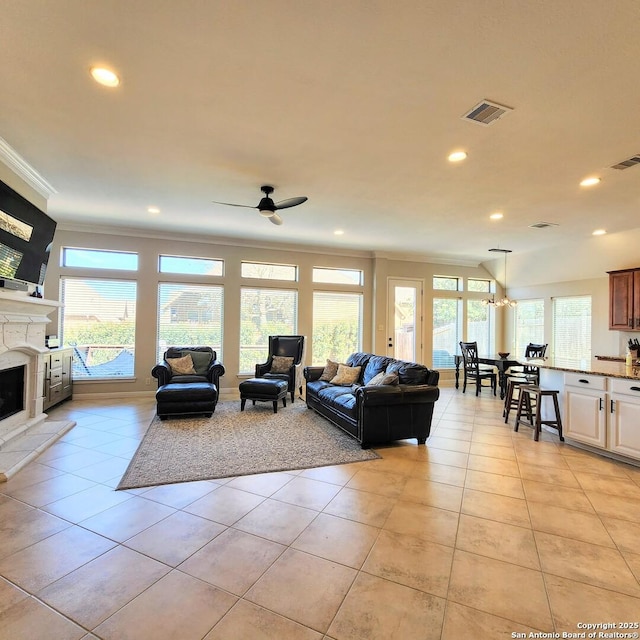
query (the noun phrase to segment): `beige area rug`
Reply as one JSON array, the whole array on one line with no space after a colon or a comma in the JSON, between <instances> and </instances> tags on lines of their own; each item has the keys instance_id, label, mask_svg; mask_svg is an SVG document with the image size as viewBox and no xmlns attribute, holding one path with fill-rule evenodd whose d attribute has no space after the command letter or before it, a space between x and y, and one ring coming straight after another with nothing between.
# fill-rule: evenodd
<instances>
[{"instance_id":1,"label":"beige area rug","mask_svg":"<svg viewBox=\"0 0 640 640\"><path fill-rule=\"evenodd\" d=\"M342 464L380 458L373 450L362 450L359 443L313 411L306 408L304 401L297 400L293 405L278 408L278 413L274 415L272 403L247 403L245 411L240 412L240 401L219 402L212 418L200 417L171 418L162 421L156 416L152 421L143 440L131 461L117 488L119 490L166 484Z\"/></svg>"}]
</instances>

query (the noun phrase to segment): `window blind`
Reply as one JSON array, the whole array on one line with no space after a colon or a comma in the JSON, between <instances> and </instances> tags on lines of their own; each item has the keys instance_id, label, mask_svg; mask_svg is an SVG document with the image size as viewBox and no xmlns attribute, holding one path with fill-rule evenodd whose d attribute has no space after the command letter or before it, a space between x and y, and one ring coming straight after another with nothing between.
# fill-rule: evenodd
<instances>
[{"instance_id":1,"label":"window blind","mask_svg":"<svg viewBox=\"0 0 640 640\"><path fill-rule=\"evenodd\" d=\"M517 357L524 356L526 348L529 343L540 344L544 344L544 300L540 299L533 299L531 300L520 300L515 310L514 319L515 352L512 354Z\"/></svg>"},{"instance_id":2,"label":"window blind","mask_svg":"<svg viewBox=\"0 0 640 640\"><path fill-rule=\"evenodd\" d=\"M553 355L555 359L577 360L591 360L591 311L592 303L591 296L573 296L553 298Z\"/></svg>"},{"instance_id":3,"label":"window blind","mask_svg":"<svg viewBox=\"0 0 640 640\"><path fill-rule=\"evenodd\" d=\"M313 335L312 364L317 365L324 365L327 359L344 362L349 355L362 349L363 299L362 294L333 292L320 292L316 291L313 295Z\"/></svg>"}]
</instances>

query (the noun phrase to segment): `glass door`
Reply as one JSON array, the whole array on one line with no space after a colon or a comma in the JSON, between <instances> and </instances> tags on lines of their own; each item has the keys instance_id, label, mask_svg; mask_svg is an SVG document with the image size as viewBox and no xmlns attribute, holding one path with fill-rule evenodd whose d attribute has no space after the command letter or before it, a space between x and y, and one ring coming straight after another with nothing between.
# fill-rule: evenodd
<instances>
[{"instance_id":1,"label":"glass door","mask_svg":"<svg viewBox=\"0 0 640 640\"><path fill-rule=\"evenodd\" d=\"M422 281L406 279L390 279L388 286L388 324L387 355L402 360L418 362L422 361L422 310L423 306L422 295Z\"/></svg>"}]
</instances>

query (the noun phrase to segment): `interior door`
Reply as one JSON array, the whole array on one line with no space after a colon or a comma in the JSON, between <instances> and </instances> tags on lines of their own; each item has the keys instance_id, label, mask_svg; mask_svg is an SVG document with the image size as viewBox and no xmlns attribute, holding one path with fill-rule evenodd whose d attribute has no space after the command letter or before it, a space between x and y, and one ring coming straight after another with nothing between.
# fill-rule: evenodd
<instances>
[{"instance_id":1,"label":"interior door","mask_svg":"<svg viewBox=\"0 0 640 640\"><path fill-rule=\"evenodd\" d=\"M423 329L422 325L423 293L422 280L400 279L389 279L388 288L388 322L387 355L399 359L417 362L421 362L423 353L422 342Z\"/></svg>"}]
</instances>

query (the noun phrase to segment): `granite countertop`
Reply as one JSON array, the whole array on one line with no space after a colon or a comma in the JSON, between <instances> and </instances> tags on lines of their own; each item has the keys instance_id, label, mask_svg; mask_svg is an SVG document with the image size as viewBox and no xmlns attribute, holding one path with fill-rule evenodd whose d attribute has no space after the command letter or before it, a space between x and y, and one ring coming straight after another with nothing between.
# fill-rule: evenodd
<instances>
[{"instance_id":1,"label":"granite countertop","mask_svg":"<svg viewBox=\"0 0 640 640\"><path fill-rule=\"evenodd\" d=\"M626 366L625 362L604 360L594 358L590 360L574 360L551 358L543 359L528 359L527 362L542 368L562 371L606 376L609 377L627 379L640 379L640 365L630 367Z\"/></svg>"}]
</instances>

